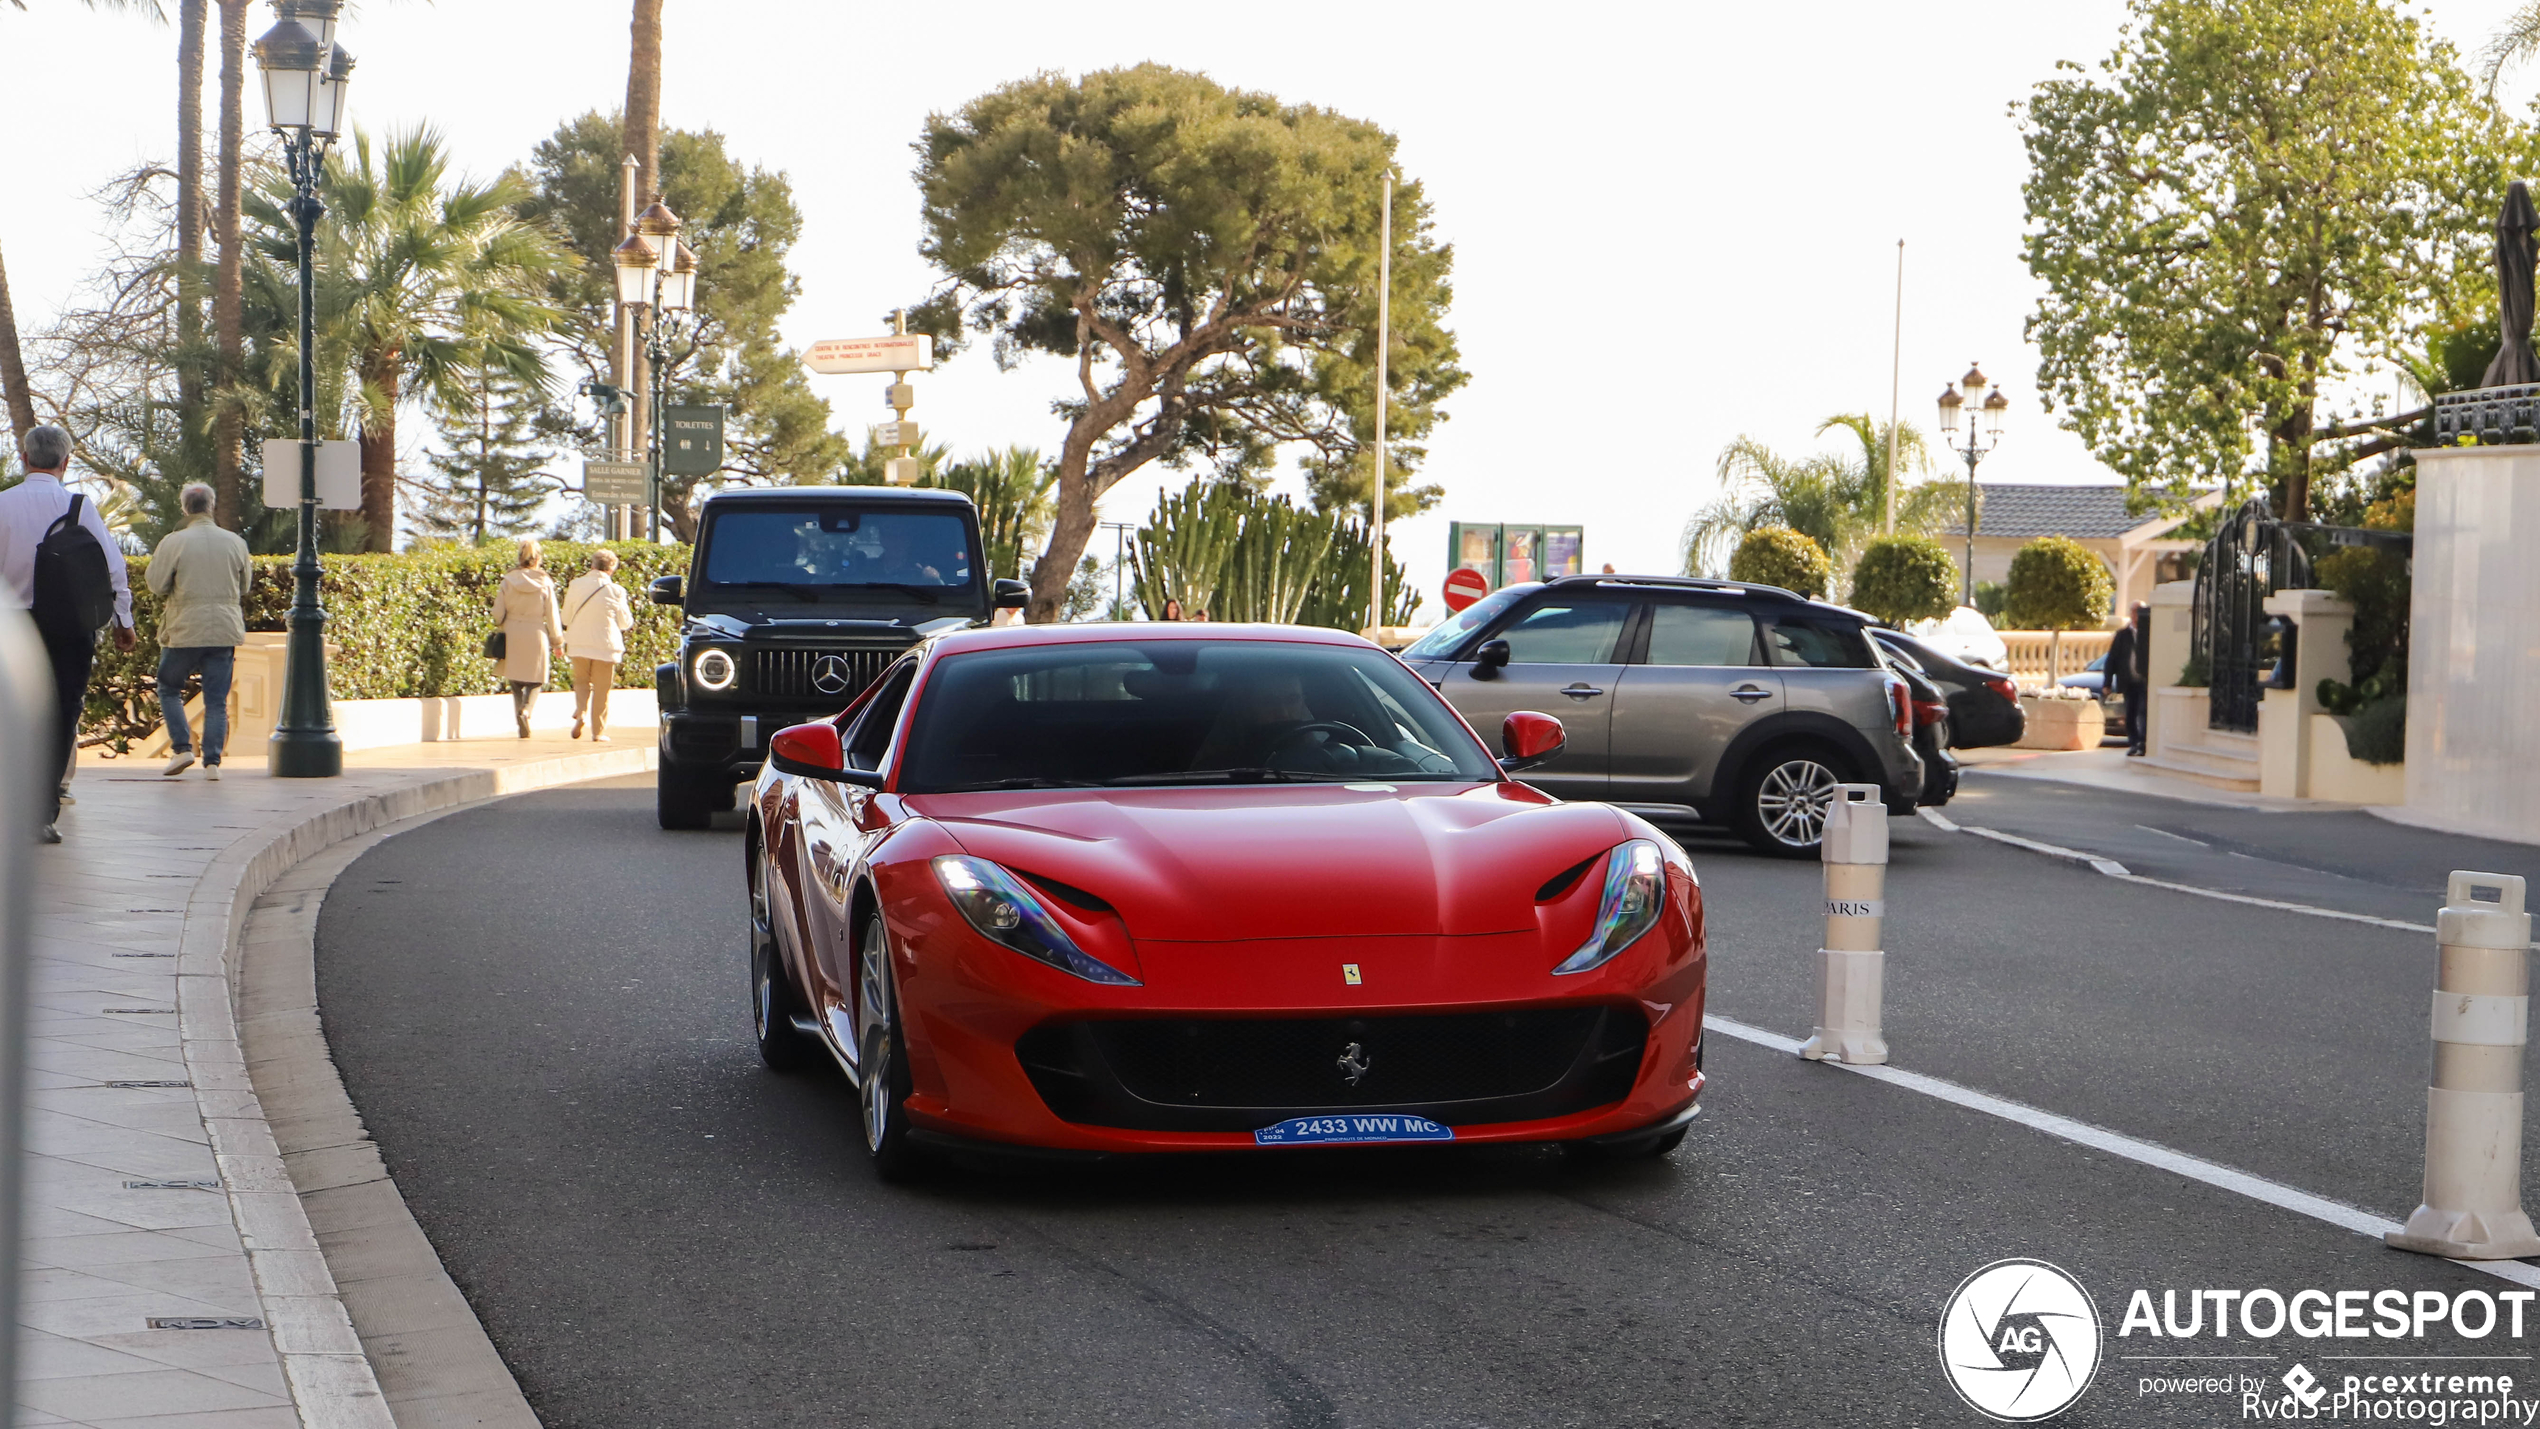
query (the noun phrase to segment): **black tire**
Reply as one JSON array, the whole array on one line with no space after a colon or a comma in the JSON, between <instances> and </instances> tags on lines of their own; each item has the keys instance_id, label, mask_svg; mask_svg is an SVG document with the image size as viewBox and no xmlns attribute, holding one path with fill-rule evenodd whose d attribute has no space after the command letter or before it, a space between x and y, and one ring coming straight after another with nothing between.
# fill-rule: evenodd
<instances>
[{"instance_id":1,"label":"black tire","mask_svg":"<svg viewBox=\"0 0 2540 1429\"><path fill-rule=\"evenodd\" d=\"M750 859L749 935L751 970L751 1000L756 1041L763 1062L774 1071L791 1072L815 1065L823 1052L816 1039L794 1025L792 1017L808 1008L785 968L773 932L768 871L763 857L754 847Z\"/></svg>"},{"instance_id":2,"label":"black tire","mask_svg":"<svg viewBox=\"0 0 2540 1429\"><path fill-rule=\"evenodd\" d=\"M1750 763L1740 779L1733 817L1738 834L1751 846L1766 855L1796 859L1818 857L1828 808L1839 784L1853 780L1850 763L1830 747L1813 743L1792 743L1765 750Z\"/></svg>"},{"instance_id":3,"label":"black tire","mask_svg":"<svg viewBox=\"0 0 2540 1429\"><path fill-rule=\"evenodd\" d=\"M922 1168L922 1152L910 1142L905 1103L912 1090L898 1009L886 927L878 912L868 923L859 945L859 1098L866 1148L878 1178L892 1184L911 1179Z\"/></svg>"},{"instance_id":4,"label":"black tire","mask_svg":"<svg viewBox=\"0 0 2540 1429\"><path fill-rule=\"evenodd\" d=\"M734 782L720 769L696 772L665 764L656 769L657 822L664 830L688 830L709 828L714 813L729 811L735 804Z\"/></svg>"}]
</instances>

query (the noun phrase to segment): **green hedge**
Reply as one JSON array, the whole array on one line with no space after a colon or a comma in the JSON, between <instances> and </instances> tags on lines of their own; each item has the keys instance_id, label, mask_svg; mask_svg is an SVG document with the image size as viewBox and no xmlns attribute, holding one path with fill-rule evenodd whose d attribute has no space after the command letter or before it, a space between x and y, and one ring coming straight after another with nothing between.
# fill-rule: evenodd
<instances>
[{"instance_id":1,"label":"green hedge","mask_svg":"<svg viewBox=\"0 0 2540 1429\"><path fill-rule=\"evenodd\" d=\"M495 589L517 560L511 544L390 554L322 555L320 597L327 613L327 639L341 649L329 668L331 692L340 700L500 693L505 687L496 664L481 657ZM102 744L121 752L158 729L160 719L155 690L159 602L146 587L147 558L129 560L139 645L127 654L102 638L81 731L82 743ZM652 667L670 658L677 644L679 611L647 602L645 588L655 576L687 573L690 547L609 542L621 561L615 577L628 591L637 623L629 633L620 684L649 685ZM291 557L255 557L246 617L250 631L281 632L292 595ZM559 592L587 567L591 543L543 542L547 570L559 578ZM549 677L552 687L570 687L569 668L559 652Z\"/></svg>"}]
</instances>

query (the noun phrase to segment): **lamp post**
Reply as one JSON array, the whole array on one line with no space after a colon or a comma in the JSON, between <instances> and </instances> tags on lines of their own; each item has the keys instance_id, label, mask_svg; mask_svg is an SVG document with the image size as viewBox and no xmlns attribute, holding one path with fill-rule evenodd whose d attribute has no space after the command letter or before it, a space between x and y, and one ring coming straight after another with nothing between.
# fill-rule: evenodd
<instances>
[{"instance_id":1,"label":"lamp post","mask_svg":"<svg viewBox=\"0 0 2540 1429\"><path fill-rule=\"evenodd\" d=\"M663 415L667 393L666 369L673 321L686 318L693 310L698 265L694 251L676 236L684 222L657 197L635 220L634 231L613 251L618 302L629 310L643 336L650 381L646 433L650 499L647 536L657 543L660 536Z\"/></svg>"},{"instance_id":2,"label":"lamp post","mask_svg":"<svg viewBox=\"0 0 2540 1429\"><path fill-rule=\"evenodd\" d=\"M333 725L326 667L316 539L318 505L313 260L315 226L326 210L317 193L326 146L340 133L353 59L333 39L343 0L277 0L278 21L253 47L262 78L270 125L282 135L293 193L289 208L297 233L300 490L293 600L288 612L285 677L277 724L270 743L269 768L276 777L333 777L342 772L342 745Z\"/></svg>"},{"instance_id":3,"label":"lamp post","mask_svg":"<svg viewBox=\"0 0 2540 1429\"><path fill-rule=\"evenodd\" d=\"M1949 447L1961 457L1968 468L1965 555L1962 571L1964 591L1962 604L1974 605L1974 543L1978 515L1976 474L1979 463L1998 445L2008 400L1996 386L1985 396L1988 380L1973 363L1957 385L1945 388L1938 401L1938 424ZM1960 441L1962 415L1965 419L1964 440Z\"/></svg>"}]
</instances>

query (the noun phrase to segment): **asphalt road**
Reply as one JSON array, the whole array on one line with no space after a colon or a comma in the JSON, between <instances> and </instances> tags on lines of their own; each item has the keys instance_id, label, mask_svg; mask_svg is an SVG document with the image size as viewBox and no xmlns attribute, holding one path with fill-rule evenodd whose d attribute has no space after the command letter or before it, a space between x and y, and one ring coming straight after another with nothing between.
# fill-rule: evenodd
<instances>
[{"instance_id":1,"label":"asphalt road","mask_svg":"<svg viewBox=\"0 0 2540 1429\"><path fill-rule=\"evenodd\" d=\"M1956 798L1941 811L1960 824L1978 825L2114 859L2135 874L2225 891L2428 925L2444 901L2446 879L2452 870L2513 874L2540 882L2540 847L2415 829L2358 809L2261 811L2093 789L2013 774L1970 769Z\"/></svg>"},{"instance_id":2,"label":"asphalt road","mask_svg":"<svg viewBox=\"0 0 2540 1429\"><path fill-rule=\"evenodd\" d=\"M882 1187L862 1164L852 1091L834 1072L779 1076L760 1067L747 1035L738 836L656 831L643 780L516 797L429 824L376 847L337 882L319 926L320 997L336 1058L412 1209L549 1426L1052 1425L1425 1426L1978 1423L1936 1368L1937 1307L1971 1270L2006 1255L2046 1258L2080 1275L2112 1328L2131 1287L2503 1288L2492 1279L1867 1079L1715 1037L1706 1117L1668 1162L1596 1168L1538 1150L1315 1151L1000 1175L953 1171L916 1187ZM2422 1109L2428 940L2133 887L2036 856L1900 821L1890 888L1888 1032L1898 1064L2085 1118L2393 1215L2413 1204ZM1714 1011L1793 1035L1807 1033L1818 872L1689 837L1712 913ZM2205 1424L2240 1418L2214 1398L2138 1396L2139 1376L2181 1364L2120 1358L2167 1347L2112 1338L2099 1383L2061 1423ZM2524 1345L2436 1337L2423 1350L2524 1354Z\"/></svg>"}]
</instances>

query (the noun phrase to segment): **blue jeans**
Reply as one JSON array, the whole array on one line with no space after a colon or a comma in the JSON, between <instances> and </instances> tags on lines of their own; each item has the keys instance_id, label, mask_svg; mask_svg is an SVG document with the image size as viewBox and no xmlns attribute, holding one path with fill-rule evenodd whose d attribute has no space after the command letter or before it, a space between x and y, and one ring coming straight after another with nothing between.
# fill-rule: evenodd
<instances>
[{"instance_id":1,"label":"blue jeans","mask_svg":"<svg viewBox=\"0 0 2540 1429\"><path fill-rule=\"evenodd\" d=\"M219 765L228 732L227 702L233 678L234 650L228 647L189 647L163 649L157 669L157 687L164 718L173 751L188 751L192 744L182 696L182 686L188 675L201 674L205 709L202 762L207 765Z\"/></svg>"}]
</instances>

